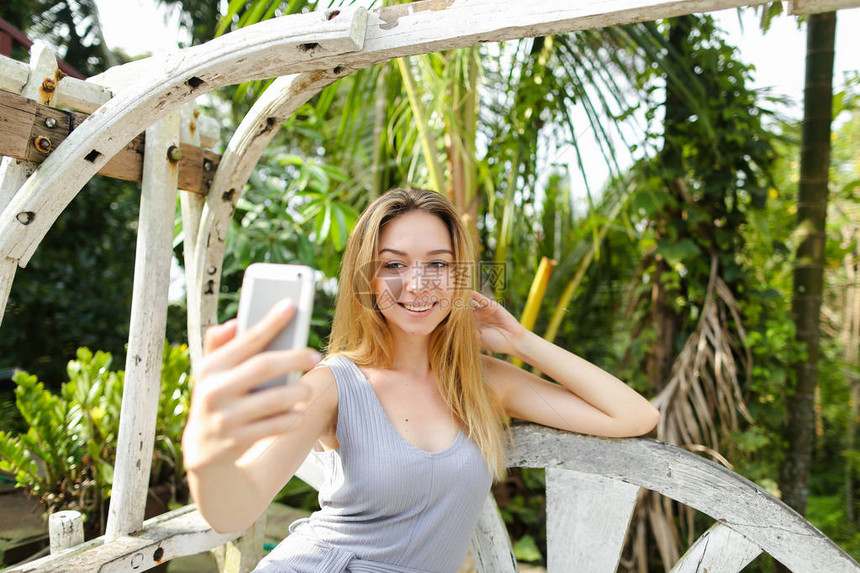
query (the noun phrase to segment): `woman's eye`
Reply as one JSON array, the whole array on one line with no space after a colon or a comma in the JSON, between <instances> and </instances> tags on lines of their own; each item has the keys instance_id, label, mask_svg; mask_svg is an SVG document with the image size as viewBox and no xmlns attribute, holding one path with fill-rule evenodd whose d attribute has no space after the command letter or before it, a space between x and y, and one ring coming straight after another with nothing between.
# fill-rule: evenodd
<instances>
[{"instance_id":1,"label":"woman's eye","mask_svg":"<svg viewBox=\"0 0 860 573\"><path fill-rule=\"evenodd\" d=\"M428 264L432 268L445 268L449 266L449 263L445 261L434 261Z\"/></svg>"},{"instance_id":2,"label":"woman's eye","mask_svg":"<svg viewBox=\"0 0 860 573\"><path fill-rule=\"evenodd\" d=\"M390 262L384 264L383 267L384 268L388 270L398 270L404 268L406 266L399 262Z\"/></svg>"}]
</instances>

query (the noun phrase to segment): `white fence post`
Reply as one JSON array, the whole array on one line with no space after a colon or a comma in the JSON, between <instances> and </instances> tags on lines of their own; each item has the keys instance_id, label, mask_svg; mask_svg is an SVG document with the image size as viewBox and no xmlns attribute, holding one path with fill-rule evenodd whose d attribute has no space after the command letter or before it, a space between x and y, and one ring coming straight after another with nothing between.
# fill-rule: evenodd
<instances>
[{"instance_id":1,"label":"white fence post","mask_svg":"<svg viewBox=\"0 0 860 573\"><path fill-rule=\"evenodd\" d=\"M178 162L169 158L170 151L179 149L179 111L175 110L146 130L146 135L140 211L129 338L113 486L105 538L110 541L140 529L143 522L153 450L166 323L178 172Z\"/></svg>"},{"instance_id":2,"label":"white fence post","mask_svg":"<svg viewBox=\"0 0 860 573\"><path fill-rule=\"evenodd\" d=\"M4 89L20 87L21 95L40 102L50 99L51 92L44 91L45 79L53 81L56 77L57 63L55 53L46 45L37 41L31 48L31 56L28 75L25 82L21 84L17 81L4 82ZM5 208L36 168L36 164L26 161L14 159L10 157L1 157L0 162L0 213L4 212ZM18 264L18 259L0 256L0 324L2 320ZM3 67L20 80L24 67L13 64Z\"/></svg>"},{"instance_id":3,"label":"white fence post","mask_svg":"<svg viewBox=\"0 0 860 573\"><path fill-rule=\"evenodd\" d=\"M80 512L68 510L69 511L60 511L50 515L49 520L50 553L53 555L61 551L83 543L84 539L82 514Z\"/></svg>"}]
</instances>

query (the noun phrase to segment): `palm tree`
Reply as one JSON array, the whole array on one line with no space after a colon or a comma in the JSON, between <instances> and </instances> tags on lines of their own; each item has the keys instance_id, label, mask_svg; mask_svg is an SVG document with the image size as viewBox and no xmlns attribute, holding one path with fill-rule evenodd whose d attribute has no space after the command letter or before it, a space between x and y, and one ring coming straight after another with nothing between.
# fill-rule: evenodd
<instances>
[{"instance_id":1,"label":"palm tree","mask_svg":"<svg viewBox=\"0 0 860 573\"><path fill-rule=\"evenodd\" d=\"M800 240L795 257L792 309L795 319L797 340L803 344L807 354L794 365L796 384L793 394L787 399L785 434L787 445L786 456L780 472L779 486L785 502L803 515L806 509L814 433L815 390L818 384L819 330L823 282L826 213L828 200L832 106L832 85L836 13L812 14L807 23L806 84L804 90L804 117L802 125L801 160L797 216L797 227Z\"/></svg>"}]
</instances>

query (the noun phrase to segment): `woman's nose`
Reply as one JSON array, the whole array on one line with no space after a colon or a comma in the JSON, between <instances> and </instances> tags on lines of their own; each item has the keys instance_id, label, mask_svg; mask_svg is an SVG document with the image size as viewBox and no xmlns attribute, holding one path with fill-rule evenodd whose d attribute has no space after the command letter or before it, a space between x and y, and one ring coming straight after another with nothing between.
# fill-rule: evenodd
<instances>
[{"instance_id":1,"label":"woman's nose","mask_svg":"<svg viewBox=\"0 0 860 573\"><path fill-rule=\"evenodd\" d=\"M423 277L419 267L417 265L409 270L406 287L407 292L414 293L423 290Z\"/></svg>"}]
</instances>

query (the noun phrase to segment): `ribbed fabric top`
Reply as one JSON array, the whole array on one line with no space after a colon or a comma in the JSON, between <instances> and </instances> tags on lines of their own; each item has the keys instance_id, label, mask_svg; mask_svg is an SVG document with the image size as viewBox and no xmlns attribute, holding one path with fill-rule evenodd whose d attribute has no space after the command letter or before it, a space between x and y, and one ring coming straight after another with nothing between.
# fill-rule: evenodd
<instances>
[{"instance_id":1,"label":"ribbed fabric top","mask_svg":"<svg viewBox=\"0 0 860 573\"><path fill-rule=\"evenodd\" d=\"M320 509L295 533L319 542L316 546L330 546L358 558L392 566L398 571L456 572L465 560L471 535L492 480L491 473L479 449L461 430L452 444L443 451L431 453L413 446L399 434L389 420L369 381L352 361L342 356L336 356L323 363L333 371L338 391L337 450L315 453L324 460L326 480L319 493Z\"/></svg>"}]
</instances>

